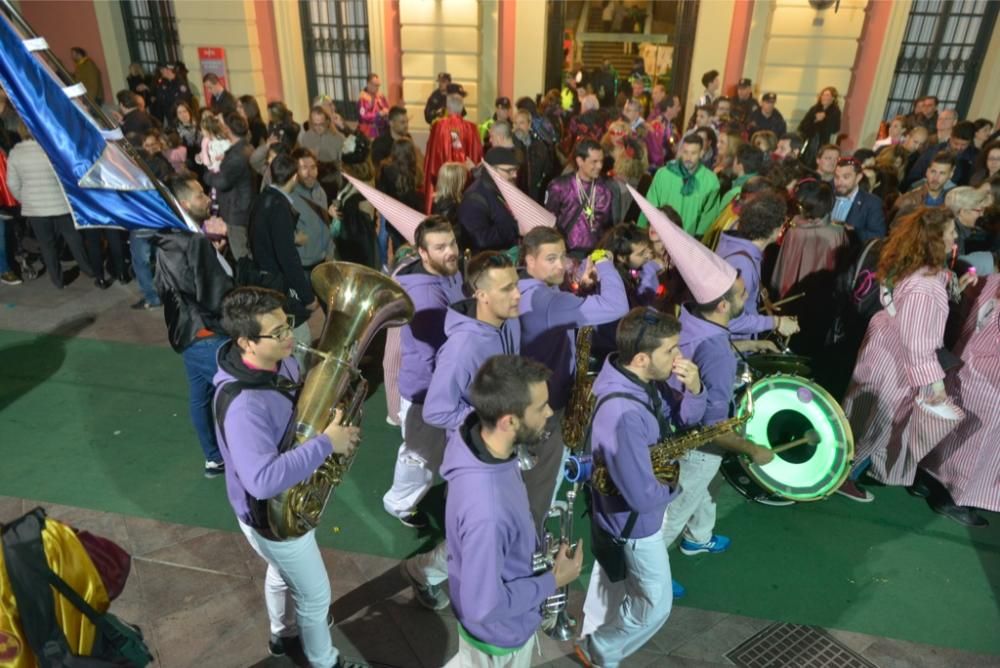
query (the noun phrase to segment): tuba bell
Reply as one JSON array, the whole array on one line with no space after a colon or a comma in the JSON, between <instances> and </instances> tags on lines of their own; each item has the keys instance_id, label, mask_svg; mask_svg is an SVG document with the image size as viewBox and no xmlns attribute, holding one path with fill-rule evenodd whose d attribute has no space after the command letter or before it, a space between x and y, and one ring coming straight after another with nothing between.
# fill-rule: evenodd
<instances>
[{"instance_id":1,"label":"tuba bell","mask_svg":"<svg viewBox=\"0 0 1000 668\"><path fill-rule=\"evenodd\" d=\"M327 305L327 317L315 351L319 360L308 372L295 407L295 429L291 449L325 431L337 408L343 408L343 423L356 426L360 423L368 386L359 369L362 357L376 334L385 327L403 326L413 318L414 308L409 296L394 280L370 268L348 262L325 262L311 272L312 285L318 299ZM342 482L356 455L357 449L350 456L342 456L335 453L325 460L313 474L267 502L269 527L278 539L298 538L316 527L334 489Z\"/></svg>"}]
</instances>

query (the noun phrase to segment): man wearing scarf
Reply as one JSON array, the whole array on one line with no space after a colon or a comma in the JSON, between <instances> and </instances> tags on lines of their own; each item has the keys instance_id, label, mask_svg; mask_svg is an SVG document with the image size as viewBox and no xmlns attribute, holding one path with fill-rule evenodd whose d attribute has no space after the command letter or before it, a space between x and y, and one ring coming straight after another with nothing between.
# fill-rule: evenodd
<instances>
[{"instance_id":1,"label":"man wearing scarf","mask_svg":"<svg viewBox=\"0 0 1000 668\"><path fill-rule=\"evenodd\" d=\"M703 141L698 134L691 134L683 138L679 158L671 161L657 171L646 197L653 204L658 207L668 204L678 212L682 220L684 230L693 236L700 237L717 217L720 207L719 193L720 187L718 179L712 171L701 164ZM643 213L638 220L640 227L648 227L648 220Z\"/></svg>"}]
</instances>

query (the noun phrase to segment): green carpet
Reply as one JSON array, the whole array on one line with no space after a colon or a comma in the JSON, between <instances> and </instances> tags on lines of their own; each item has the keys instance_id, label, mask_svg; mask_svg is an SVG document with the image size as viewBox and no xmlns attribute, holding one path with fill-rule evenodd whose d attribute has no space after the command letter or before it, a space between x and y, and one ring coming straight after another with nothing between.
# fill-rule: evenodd
<instances>
[{"instance_id":1,"label":"green carpet","mask_svg":"<svg viewBox=\"0 0 1000 668\"><path fill-rule=\"evenodd\" d=\"M931 513L923 502L898 489L876 489L877 502L863 506L838 498L820 503L773 508L745 503L727 484L720 485L718 531L735 539L725 554L690 558L671 553L674 576L690 590L683 605L776 620L810 624L1000 655L1000 613L997 600L1000 585L1000 518L991 514L992 528L970 531ZM219 529L236 530L221 481L201 477L202 458L188 417L185 375L180 357L169 349L0 331L0 494ZM382 511L381 496L390 483L399 434L384 422L385 406L381 390L368 401L362 447L352 471L328 507L318 534L321 545L399 559L432 544L437 535L417 536ZM439 488L427 503L441 506Z\"/></svg>"}]
</instances>

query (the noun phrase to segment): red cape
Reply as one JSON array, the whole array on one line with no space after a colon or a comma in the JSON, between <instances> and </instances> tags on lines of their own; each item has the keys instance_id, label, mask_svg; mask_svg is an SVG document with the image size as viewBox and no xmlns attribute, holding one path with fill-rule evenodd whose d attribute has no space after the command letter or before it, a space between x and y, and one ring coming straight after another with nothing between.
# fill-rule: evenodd
<instances>
[{"instance_id":1,"label":"red cape","mask_svg":"<svg viewBox=\"0 0 1000 668\"><path fill-rule=\"evenodd\" d=\"M425 211L429 212L439 168L446 162L455 162L464 163L467 158L478 165L483 156L482 147L478 130L475 124L465 120L457 114L452 114L433 123L427 143L424 170Z\"/></svg>"}]
</instances>

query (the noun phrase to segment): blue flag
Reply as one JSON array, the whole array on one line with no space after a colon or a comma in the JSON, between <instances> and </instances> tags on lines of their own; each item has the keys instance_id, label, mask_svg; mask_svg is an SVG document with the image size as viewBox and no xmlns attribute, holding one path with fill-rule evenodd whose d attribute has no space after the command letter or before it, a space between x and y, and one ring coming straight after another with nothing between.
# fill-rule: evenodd
<instances>
[{"instance_id":1,"label":"blue flag","mask_svg":"<svg viewBox=\"0 0 1000 668\"><path fill-rule=\"evenodd\" d=\"M6 17L0 16L0 81L12 105L52 163L70 205L76 226L111 226L129 229L142 228L189 228L181 216L158 191L152 177L137 165L122 147L120 131L104 132L79 103L68 96L57 76L26 45L22 37Z\"/></svg>"}]
</instances>

